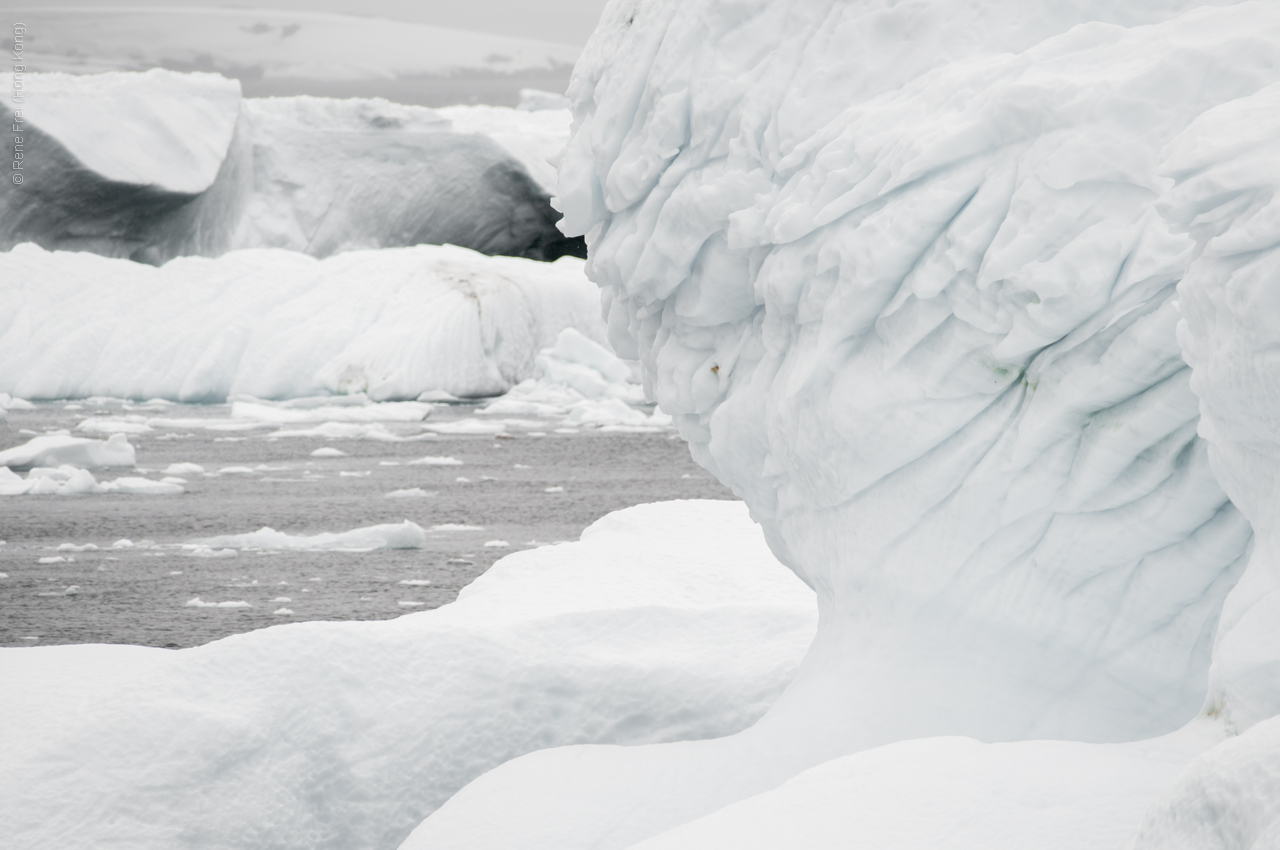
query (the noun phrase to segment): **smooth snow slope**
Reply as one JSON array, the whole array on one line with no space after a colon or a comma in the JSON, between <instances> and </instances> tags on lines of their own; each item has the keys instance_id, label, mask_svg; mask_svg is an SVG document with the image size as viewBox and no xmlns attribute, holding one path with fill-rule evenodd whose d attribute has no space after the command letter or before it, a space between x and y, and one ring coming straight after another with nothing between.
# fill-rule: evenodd
<instances>
[{"instance_id":1,"label":"smooth snow slope","mask_svg":"<svg viewBox=\"0 0 1280 850\"><path fill-rule=\"evenodd\" d=\"M584 532L581 541L519 552L500 560L447 607L382 622L312 623L275 627L181 651L93 645L0 650L0 753L0 845L26 848L260 848L395 848L418 821L463 784L498 763L540 747L589 742L647 743L727 734L753 723L785 687L812 636L816 617L812 593L774 560L740 502L682 501L638 506L606 516Z\"/></svg>"},{"instance_id":2,"label":"smooth snow slope","mask_svg":"<svg viewBox=\"0 0 1280 850\"><path fill-rule=\"evenodd\" d=\"M554 227L559 215L548 203L555 175L545 159L562 149L570 125L567 111L537 114L502 108L455 107L448 114L373 98L344 100L308 97L241 99L238 83L209 73L185 74L157 69L145 73L25 74L27 103L19 106L25 140L19 186L8 179L0 186L0 249L30 240L50 249L83 250L158 264L178 255L216 256L235 248L281 247L322 257L345 250L423 244L455 244L489 253L549 260L581 252L581 242L567 239ZM0 109L6 123L18 118L7 106Z\"/></svg>"},{"instance_id":3,"label":"smooth snow slope","mask_svg":"<svg viewBox=\"0 0 1280 850\"><path fill-rule=\"evenodd\" d=\"M486 775L430 818L404 847L623 847L756 793L829 758L904 739L959 734L990 742L1053 737L1105 743L1161 735L1192 719L1203 704L1219 611L1244 569L1253 531L1219 485L1197 426L1198 404L1176 337L1177 287L1197 248L1156 206L1173 181L1161 168L1163 152L1199 115L1280 81L1280 11L1272 4L982 2L708 3L613 2L574 74L575 128L558 184L566 232L587 234L590 276L603 286L614 350L643 362L646 380L701 462L747 501L777 556L816 589L823 621L796 682L758 726L730 740L667 747L536 753ZM1248 641L1255 671L1274 663L1274 647L1256 633ZM1214 676L1234 630L1225 621ZM485 813L521 804L499 824Z\"/></svg>"},{"instance_id":4,"label":"smooth snow slope","mask_svg":"<svg viewBox=\"0 0 1280 850\"><path fill-rule=\"evenodd\" d=\"M218 402L237 392L267 399L367 392L374 400L411 399L432 389L465 398L495 395L534 375L538 351L553 345L562 329L573 328L602 343L598 290L582 274L582 261L566 257L554 263L484 255L450 245L348 252L323 260L278 249L236 251L219 258L180 257L159 268L87 253L48 252L28 243L0 255L0 391L19 397L41 399L103 396Z\"/></svg>"}]
</instances>

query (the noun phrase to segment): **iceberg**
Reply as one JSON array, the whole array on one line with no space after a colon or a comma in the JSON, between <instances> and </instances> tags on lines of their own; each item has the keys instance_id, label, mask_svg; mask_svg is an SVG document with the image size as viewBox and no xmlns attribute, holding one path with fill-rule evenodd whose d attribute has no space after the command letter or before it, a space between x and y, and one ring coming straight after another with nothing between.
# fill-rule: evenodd
<instances>
[{"instance_id":1,"label":"iceberg","mask_svg":"<svg viewBox=\"0 0 1280 850\"><path fill-rule=\"evenodd\" d=\"M1074 741L1093 763L1072 782L1091 783L1135 740L1150 748L1123 811L1074 846L1101 846L1140 827L1156 837L1187 826L1159 818L1193 798L1204 812L1246 779L1219 779L1223 764L1254 771L1274 761L1214 760L1215 743L1279 712L1272 548L1275 397L1267 352L1278 324L1267 288L1273 215L1274 88L1280 77L1280 11L1270 4L1167 2L1076 4L938 0L918 4L612 2L574 72L574 130L558 176L563 230L587 236L589 277L601 285L613 350L641 362L646 383L703 465L746 501L776 556L816 591L822 621L798 677L760 723L730 738L653 747L543 750L500 767L463 789L414 833L403 849L717 846L712 834L746 835L762 810L841 823L783 785L821 764L889 748L943 756L955 735L981 742L979 760L1017 752L997 785L1019 786L1017 759L1037 759L1033 738ZM1142 815L1179 766L1154 764L1159 749L1198 774ZM951 787L947 811L962 810L963 788ZM1099 801L1077 788L1082 812Z\"/></svg>"},{"instance_id":2,"label":"iceberg","mask_svg":"<svg viewBox=\"0 0 1280 850\"><path fill-rule=\"evenodd\" d=\"M184 256L158 268L88 253L50 252L26 243L0 257L0 392L37 399L95 396L201 402L244 396L234 407L256 422L360 422L383 418L417 420L428 414L431 405L410 401L433 389L468 398L499 394L535 373L537 355L570 326L598 343L605 340L597 289L582 275L583 262L568 256L550 264L512 257L489 257L460 247L434 246L347 252L322 260L278 248L235 251L215 259ZM359 406L331 399L294 407L263 405L257 400L362 394ZM144 422L151 428L173 422L162 417ZM391 407L366 403L401 400Z\"/></svg>"},{"instance_id":3,"label":"iceberg","mask_svg":"<svg viewBox=\"0 0 1280 850\"><path fill-rule=\"evenodd\" d=\"M62 73L24 74L25 102L0 107L0 116L27 140L12 152L21 167L0 188L0 250L29 240L49 249L86 251L159 265L176 256L216 256L240 248L279 247L323 257L346 250L448 243L490 253L553 260L566 254L582 255L581 240L565 238L554 226L560 215L548 203L555 174L544 160L563 146L570 116L566 109L534 113L499 107L454 107L447 114L375 98L343 100L317 97L241 98L240 84L216 74L156 70L76 76ZM0 81L8 91L13 74L0 74Z\"/></svg>"},{"instance_id":4,"label":"iceberg","mask_svg":"<svg viewBox=\"0 0 1280 850\"><path fill-rule=\"evenodd\" d=\"M468 781L516 755L548 746L591 743L641 744L730 734L753 723L785 688L814 632L814 594L773 558L741 502L683 501L638 506L605 516L576 541L517 552L503 558L448 605L382 622L290 623L180 651L100 645L0 649L0 675L6 690L0 713L6 768L0 775L0 832L29 844L77 850L118 842L140 850L225 846L395 848L419 821ZM207 595L190 600L193 616L222 615L229 602Z\"/></svg>"}]
</instances>

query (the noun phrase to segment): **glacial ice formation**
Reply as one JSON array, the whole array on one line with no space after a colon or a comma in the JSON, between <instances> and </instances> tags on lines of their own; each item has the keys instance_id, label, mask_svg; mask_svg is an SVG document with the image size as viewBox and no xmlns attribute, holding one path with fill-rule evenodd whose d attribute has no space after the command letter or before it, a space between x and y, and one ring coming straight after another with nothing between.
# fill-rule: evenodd
<instances>
[{"instance_id":1,"label":"glacial ice formation","mask_svg":"<svg viewBox=\"0 0 1280 850\"><path fill-rule=\"evenodd\" d=\"M1271 85L1280 79L1280 8L1262 3L1016 3L974 0L786 4L616 0L609 8L574 74L574 132L559 172L564 231L587 234L589 276L602 285L614 350L642 361L646 383L704 465L747 502L776 555L818 592L820 630L795 682L756 727L728 739L657 747L543 750L502 766L461 791L404 843L404 848L623 848L685 824L699 836L696 820L741 799L746 814L785 781L823 761L910 739L962 735L986 742L1073 738L1105 772L1117 742L1170 734L1205 709L1210 717L1178 731L1172 746L1184 763L1214 743L1196 724L1233 734L1277 712L1276 575L1267 525L1245 520L1275 507L1273 469L1276 399L1266 357L1225 355L1243 337L1264 351L1277 326L1265 281L1270 241L1274 132L1241 114L1248 103L1274 117ZM1179 298L1235 298L1195 294L1200 280L1252 280L1257 302L1187 314L1187 366L1178 342ZM1132 831L1157 788L1149 784L1122 815ZM1075 846L1108 847L1105 829ZM1001 751L1039 757L1028 743Z\"/></svg>"},{"instance_id":2,"label":"glacial ice formation","mask_svg":"<svg viewBox=\"0 0 1280 850\"><path fill-rule=\"evenodd\" d=\"M0 107L0 118L23 131L22 151L10 136L5 143L22 162L20 186L7 179L0 188L0 249L30 240L49 249L84 250L157 264L179 255L214 255L245 247L284 247L322 257L350 249L450 243L484 252L548 260L581 252L581 245L558 232L548 195L554 175L544 159L561 148L569 126L567 111L533 113L495 107L453 107L448 114L376 99L341 100L310 97L241 99L239 83L208 73L183 74L155 68L144 73L26 74L26 101Z\"/></svg>"},{"instance_id":3,"label":"glacial ice formation","mask_svg":"<svg viewBox=\"0 0 1280 850\"><path fill-rule=\"evenodd\" d=\"M0 256L0 392L35 399L106 396L218 402L238 393L267 399L366 392L373 400L412 399L432 389L463 397L496 395L534 374L536 353L553 344L561 330L573 327L592 340L603 341L598 290L582 275L582 261L567 257L550 264L509 257L488 257L459 247L435 246L348 252L322 260L289 251L268 249L237 251L218 258L180 257L158 268L88 253L50 252L27 243ZM416 419L425 415L426 405L411 406ZM276 410L276 422L288 416Z\"/></svg>"},{"instance_id":4,"label":"glacial ice formation","mask_svg":"<svg viewBox=\"0 0 1280 850\"><path fill-rule=\"evenodd\" d=\"M0 452L0 466L12 469L29 469L35 467L57 467L66 465L87 470L111 467L133 467L136 463L136 452L123 433L116 433L104 440L73 437L63 434L37 436L22 444Z\"/></svg>"},{"instance_id":5,"label":"glacial ice formation","mask_svg":"<svg viewBox=\"0 0 1280 850\"><path fill-rule=\"evenodd\" d=\"M141 850L208 847L395 848L420 820L470 779L519 754L547 746L599 742L637 744L730 734L753 723L785 688L814 632L814 595L772 557L740 502L682 501L639 506L609 515L585 531L580 541L518 552L501 559L448 606L383 622L293 623L180 651L101 645L0 649L0 745L6 766L0 775L0 834L33 846L79 850L117 843Z\"/></svg>"}]
</instances>

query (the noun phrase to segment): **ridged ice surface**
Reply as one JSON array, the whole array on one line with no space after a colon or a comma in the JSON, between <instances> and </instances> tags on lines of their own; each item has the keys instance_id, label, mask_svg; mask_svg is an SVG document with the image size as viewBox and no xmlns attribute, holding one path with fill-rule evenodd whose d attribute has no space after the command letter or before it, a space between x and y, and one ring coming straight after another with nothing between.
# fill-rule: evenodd
<instances>
[{"instance_id":1,"label":"ridged ice surface","mask_svg":"<svg viewBox=\"0 0 1280 850\"><path fill-rule=\"evenodd\" d=\"M558 183L566 232L587 234L590 277L602 286L614 350L642 361L646 382L703 464L745 499L778 557L817 590L822 624L796 682L758 726L734 738L679 748L531 754L472 783L417 831L405 847L625 847L747 797L742 813L778 802L756 797L818 762L902 740L960 734L990 742L1054 738L1103 743L1169 734L1206 708L1219 735L1275 712L1275 630L1255 597L1275 586L1250 558L1254 496L1231 504L1237 488L1219 456L1215 408L1255 429L1277 415L1261 353L1221 365L1196 351L1248 336L1230 328L1210 343L1187 343L1194 379L1179 343L1179 308L1215 250L1201 232L1216 232L1233 269L1256 260L1257 230L1270 222L1275 117L1207 125L1215 107L1230 111L1280 80L1280 12L1273 4L921 2L702 3L612 2L574 74L575 125ZM1260 353L1276 327L1269 302L1232 307ZM1135 830L1160 783L1130 795L1115 828ZM1025 747L1001 767L1003 788L1020 787L1019 758L1055 760ZM1183 730L1177 746L1184 761L1213 742ZM1083 752L1098 773L1122 753L1105 745ZM707 846L712 827L653 847ZM1213 183L1199 207L1177 213L1198 181ZM482 815L519 799L519 814L493 824ZM1270 468L1253 462L1235 474L1272 482ZM1080 837L1076 847L1110 847L1104 830ZM1093 817L1087 793L1063 805ZM1006 821L1036 817L1007 801ZM857 776L839 800L859 799ZM1251 225L1225 215L1248 209Z\"/></svg>"}]
</instances>

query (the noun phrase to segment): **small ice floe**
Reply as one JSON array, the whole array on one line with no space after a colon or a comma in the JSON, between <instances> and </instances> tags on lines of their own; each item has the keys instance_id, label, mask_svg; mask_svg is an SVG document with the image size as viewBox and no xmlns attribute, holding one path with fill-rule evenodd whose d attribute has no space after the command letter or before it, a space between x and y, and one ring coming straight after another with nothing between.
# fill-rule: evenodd
<instances>
[{"instance_id":1,"label":"small ice floe","mask_svg":"<svg viewBox=\"0 0 1280 850\"><path fill-rule=\"evenodd\" d=\"M161 483L170 484L184 485L187 483L187 479L175 476L166 476L161 479Z\"/></svg>"},{"instance_id":2,"label":"small ice floe","mask_svg":"<svg viewBox=\"0 0 1280 850\"><path fill-rule=\"evenodd\" d=\"M463 558L450 558L445 562L450 565L465 566L474 565L474 561Z\"/></svg>"},{"instance_id":3,"label":"small ice floe","mask_svg":"<svg viewBox=\"0 0 1280 850\"><path fill-rule=\"evenodd\" d=\"M297 398L281 402L271 402L244 396L232 397L232 418L284 424L301 423L328 423L332 422L365 423L388 421L401 422L418 422L428 417L434 408L431 404L422 401L374 402L362 393L345 396L320 396Z\"/></svg>"},{"instance_id":4,"label":"small ice floe","mask_svg":"<svg viewBox=\"0 0 1280 850\"><path fill-rule=\"evenodd\" d=\"M251 533L232 535L190 541L182 547L193 550L223 548L226 552L241 549L308 550L326 550L360 552L378 549L417 549L423 546L426 540L424 529L406 519L401 524L385 524L358 528L340 533L324 533L307 536L291 535L266 527Z\"/></svg>"},{"instance_id":5,"label":"small ice floe","mask_svg":"<svg viewBox=\"0 0 1280 850\"><path fill-rule=\"evenodd\" d=\"M311 452L309 456L320 458L333 458L346 457L347 453L335 448L329 447L322 447Z\"/></svg>"},{"instance_id":6,"label":"small ice floe","mask_svg":"<svg viewBox=\"0 0 1280 850\"><path fill-rule=\"evenodd\" d=\"M5 579L9 578L9 574L2 572L0 572L0 579Z\"/></svg>"},{"instance_id":7,"label":"small ice floe","mask_svg":"<svg viewBox=\"0 0 1280 850\"><path fill-rule=\"evenodd\" d=\"M238 466L233 465L219 468L218 473L224 475L251 475L259 473L254 468L246 466Z\"/></svg>"},{"instance_id":8,"label":"small ice floe","mask_svg":"<svg viewBox=\"0 0 1280 850\"><path fill-rule=\"evenodd\" d=\"M56 547L56 551L76 552L97 551L99 547L95 544L89 543L79 545L68 542L63 543Z\"/></svg>"},{"instance_id":9,"label":"small ice floe","mask_svg":"<svg viewBox=\"0 0 1280 850\"><path fill-rule=\"evenodd\" d=\"M529 465L518 463L513 464L513 468L518 469L528 469L533 468Z\"/></svg>"},{"instance_id":10,"label":"small ice floe","mask_svg":"<svg viewBox=\"0 0 1280 850\"><path fill-rule=\"evenodd\" d=\"M471 479L467 477L462 477L460 476L455 479L455 483L471 483Z\"/></svg>"},{"instance_id":11,"label":"small ice floe","mask_svg":"<svg viewBox=\"0 0 1280 850\"><path fill-rule=\"evenodd\" d=\"M289 597L283 596L279 596L270 600L274 603L289 603L293 600Z\"/></svg>"},{"instance_id":12,"label":"small ice floe","mask_svg":"<svg viewBox=\"0 0 1280 850\"><path fill-rule=\"evenodd\" d=\"M427 456L410 461L408 465L447 466L463 465L463 462L451 456Z\"/></svg>"},{"instance_id":13,"label":"small ice floe","mask_svg":"<svg viewBox=\"0 0 1280 850\"><path fill-rule=\"evenodd\" d=\"M470 435L494 435L505 433L506 425L500 421L485 421L473 418L465 418L457 420L437 423L430 423L423 426L424 430L437 434Z\"/></svg>"},{"instance_id":14,"label":"small ice floe","mask_svg":"<svg viewBox=\"0 0 1280 850\"><path fill-rule=\"evenodd\" d=\"M385 442L402 442L424 439L426 435L401 436L391 431L383 424L377 422L365 423L328 421L310 428L280 429L267 435L268 439L291 438L358 439Z\"/></svg>"},{"instance_id":15,"label":"small ice floe","mask_svg":"<svg viewBox=\"0 0 1280 850\"><path fill-rule=\"evenodd\" d=\"M417 401L422 402L457 403L466 401L443 390L429 390L422 393L416 398Z\"/></svg>"},{"instance_id":16,"label":"small ice floe","mask_svg":"<svg viewBox=\"0 0 1280 850\"><path fill-rule=\"evenodd\" d=\"M418 601L402 600L398 601L398 605L402 607L422 607L425 603Z\"/></svg>"},{"instance_id":17,"label":"small ice floe","mask_svg":"<svg viewBox=\"0 0 1280 850\"><path fill-rule=\"evenodd\" d=\"M76 430L86 433L97 434L124 434L143 435L153 433L154 429L146 423L146 418L141 416L133 415L124 417L110 417L96 416L83 420L76 426Z\"/></svg>"},{"instance_id":18,"label":"small ice floe","mask_svg":"<svg viewBox=\"0 0 1280 850\"><path fill-rule=\"evenodd\" d=\"M379 461L379 466L386 466L393 467L401 465L399 461Z\"/></svg>"},{"instance_id":19,"label":"small ice floe","mask_svg":"<svg viewBox=\"0 0 1280 850\"><path fill-rule=\"evenodd\" d=\"M175 576L184 575L183 571L177 570L173 570L168 572L168 576Z\"/></svg>"},{"instance_id":20,"label":"small ice floe","mask_svg":"<svg viewBox=\"0 0 1280 850\"><path fill-rule=\"evenodd\" d=\"M483 546L489 548L506 548L510 546L509 542L504 540L492 540L484 543Z\"/></svg>"},{"instance_id":21,"label":"small ice floe","mask_svg":"<svg viewBox=\"0 0 1280 850\"><path fill-rule=\"evenodd\" d=\"M544 488L544 493L562 493L565 491L563 486L551 486Z\"/></svg>"},{"instance_id":22,"label":"small ice floe","mask_svg":"<svg viewBox=\"0 0 1280 850\"><path fill-rule=\"evenodd\" d=\"M281 607L273 611L273 615L281 616L285 616L294 615L295 613L293 610L286 607Z\"/></svg>"},{"instance_id":23,"label":"small ice floe","mask_svg":"<svg viewBox=\"0 0 1280 850\"><path fill-rule=\"evenodd\" d=\"M35 437L22 445L0 452L0 465L16 469L27 469L35 467L55 467L66 465L82 469L96 469L112 467L133 467L136 463L136 452L124 434L112 434L106 441L55 434Z\"/></svg>"},{"instance_id":24,"label":"small ice floe","mask_svg":"<svg viewBox=\"0 0 1280 850\"><path fill-rule=\"evenodd\" d=\"M80 593L81 589L79 585L73 585L66 587L62 593L69 596L74 595Z\"/></svg>"},{"instance_id":25,"label":"small ice floe","mask_svg":"<svg viewBox=\"0 0 1280 850\"><path fill-rule=\"evenodd\" d=\"M111 545L111 549L129 549L134 548L135 544L130 539L119 539Z\"/></svg>"},{"instance_id":26,"label":"small ice floe","mask_svg":"<svg viewBox=\"0 0 1280 850\"><path fill-rule=\"evenodd\" d=\"M363 471L339 471L339 477L367 477L372 475L372 470L367 470Z\"/></svg>"},{"instance_id":27,"label":"small ice floe","mask_svg":"<svg viewBox=\"0 0 1280 850\"><path fill-rule=\"evenodd\" d=\"M174 483L158 482L139 477L124 477L111 481L98 482L88 470L67 464L57 467L36 467L31 469L26 479L22 479L6 467L0 467L0 496L33 495L51 495L64 496L115 493L130 495L176 495L186 492L182 486Z\"/></svg>"},{"instance_id":28,"label":"small ice floe","mask_svg":"<svg viewBox=\"0 0 1280 850\"><path fill-rule=\"evenodd\" d=\"M46 556L38 558L37 563L41 565L46 565L67 562L67 558L62 556Z\"/></svg>"},{"instance_id":29,"label":"small ice floe","mask_svg":"<svg viewBox=\"0 0 1280 850\"><path fill-rule=\"evenodd\" d=\"M174 476L191 475L198 475L205 472L204 467L198 464L190 462L176 462L168 465L161 473Z\"/></svg>"},{"instance_id":30,"label":"small ice floe","mask_svg":"<svg viewBox=\"0 0 1280 850\"><path fill-rule=\"evenodd\" d=\"M235 548L229 548L215 549L209 546L194 546L190 548L184 546L183 548L188 550L184 553L191 557L214 558L220 558L235 557L239 554Z\"/></svg>"},{"instance_id":31,"label":"small ice floe","mask_svg":"<svg viewBox=\"0 0 1280 850\"><path fill-rule=\"evenodd\" d=\"M401 489L389 492L385 494L385 498L422 498L437 495L436 491L426 491L421 488L416 488Z\"/></svg>"},{"instance_id":32,"label":"small ice floe","mask_svg":"<svg viewBox=\"0 0 1280 850\"><path fill-rule=\"evenodd\" d=\"M434 525L429 528L433 532L447 532L470 531L483 531L485 527L465 524L449 523Z\"/></svg>"},{"instance_id":33,"label":"small ice floe","mask_svg":"<svg viewBox=\"0 0 1280 850\"><path fill-rule=\"evenodd\" d=\"M15 410L33 410L37 407L32 403L24 399L13 397L6 393L0 393L0 411Z\"/></svg>"},{"instance_id":34,"label":"small ice floe","mask_svg":"<svg viewBox=\"0 0 1280 850\"><path fill-rule=\"evenodd\" d=\"M211 608L230 609L249 608L254 607L248 602L243 600L233 601L211 602L206 602L200 599L200 597L196 597L184 603L184 607L201 608Z\"/></svg>"},{"instance_id":35,"label":"small ice floe","mask_svg":"<svg viewBox=\"0 0 1280 850\"><path fill-rule=\"evenodd\" d=\"M418 579L405 579L398 582L399 585L410 586L429 586L433 584L430 580Z\"/></svg>"}]
</instances>

